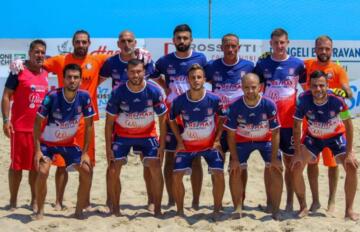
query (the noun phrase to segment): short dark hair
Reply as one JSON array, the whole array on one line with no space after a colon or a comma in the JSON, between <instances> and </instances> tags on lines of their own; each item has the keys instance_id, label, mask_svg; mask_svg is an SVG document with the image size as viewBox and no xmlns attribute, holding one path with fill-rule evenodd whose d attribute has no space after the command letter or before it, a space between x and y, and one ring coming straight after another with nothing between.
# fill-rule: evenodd
<instances>
[{"instance_id":1,"label":"short dark hair","mask_svg":"<svg viewBox=\"0 0 360 232\"><path fill-rule=\"evenodd\" d=\"M87 31L80 29L82 30L77 30L74 34L72 40L73 44L75 40L75 37L79 34L86 34L88 38L89 43L90 41L90 35Z\"/></svg>"},{"instance_id":2,"label":"short dark hair","mask_svg":"<svg viewBox=\"0 0 360 232\"><path fill-rule=\"evenodd\" d=\"M45 42L46 41L44 41L40 39L35 39L37 40L34 40L30 43L29 50L30 51L34 49L36 45L40 45L45 47L45 50L47 46Z\"/></svg>"},{"instance_id":3,"label":"short dark hair","mask_svg":"<svg viewBox=\"0 0 360 232\"><path fill-rule=\"evenodd\" d=\"M203 73L205 77L205 71L203 67L199 64L197 63L193 63L195 64L191 65L187 72L188 77L190 73L190 72L198 70L201 70Z\"/></svg>"},{"instance_id":4,"label":"short dark hair","mask_svg":"<svg viewBox=\"0 0 360 232\"><path fill-rule=\"evenodd\" d=\"M192 34L192 31L189 25L185 24L179 24L181 25L177 25L174 30L173 33L174 37L176 33L179 32L190 32L188 33Z\"/></svg>"},{"instance_id":5,"label":"short dark hair","mask_svg":"<svg viewBox=\"0 0 360 232\"><path fill-rule=\"evenodd\" d=\"M277 37L279 37L285 35L286 37L287 38L288 38L288 34L286 30L282 28L277 28L273 30L271 34L271 39L276 36Z\"/></svg>"},{"instance_id":6,"label":"short dark hair","mask_svg":"<svg viewBox=\"0 0 360 232\"><path fill-rule=\"evenodd\" d=\"M63 76L65 79L65 75L68 70L74 70L79 71L80 75L81 78L82 74L82 70L81 67L77 64L68 64L64 67L63 72Z\"/></svg>"},{"instance_id":7,"label":"short dark hair","mask_svg":"<svg viewBox=\"0 0 360 232\"><path fill-rule=\"evenodd\" d=\"M236 38L238 43L239 43L239 38L236 34L232 33L229 33L225 34L222 38L222 43L226 42L225 41L225 38L228 37L235 37Z\"/></svg>"},{"instance_id":8,"label":"short dark hair","mask_svg":"<svg viewBox=\"0 0 360 232\"><path fill-rule=\"evenodd\" d=\"M327 81L327 77L328 77L326 73L320 70L317 70L313 71L310 75L310 80L313 79L317 79L321 77L324 77Z\"/></svg>"},{"instance_id":9,"label":"short dark hair","mask_svg":"<svg viewBox=\"0 0 360 232\"><path fill-rule=\"evenodd\" d=\"M141 64L142 64L142 65L145 70L145 65L143 61L139 59L137 59L133 58L135 59L130 59L127 64L127 68L129 68L129 66L135 66Z\"/></svg>"},{"instance_id":10,"label":"short dark hair","mask_svg":"<svg viewBox=\"0 0 360 232\"><path fill-rule=\"evenodd\" d=\"M331 38L327 35L322 35L318 37L317 37L315 41L315 47L319 41L322 40L329 40L331 43L332 45L333 42Z\"/></svg>"}]
</instances>

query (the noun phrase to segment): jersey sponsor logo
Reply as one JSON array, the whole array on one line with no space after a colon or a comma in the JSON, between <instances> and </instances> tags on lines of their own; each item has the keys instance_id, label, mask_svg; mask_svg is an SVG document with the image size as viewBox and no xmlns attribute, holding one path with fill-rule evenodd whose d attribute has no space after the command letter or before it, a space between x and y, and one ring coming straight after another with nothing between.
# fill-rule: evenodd
<instances>
[{"instance_id":1,"label":"jersey sponsor logo","mask_svg":"<svg viewBox=\"0 0 360 232\"><path fill-rule=\"evenodd\" d=\"M213 113L213 109L212 108L208 108L207 111L208 116L211 116Z\"/></svg>"},{"instance_id":2,"label":"jersey sponsor logo","mask_svg":"<svg viewBox=\"0 0 360 232\"><path fill-rule=\"evenodd\" d=\"M171 65L168 66L166 71L168 75L175 75L176 73L176 69Z\"/></svg>"},{"instance_id":3,"label":"jersey sponsor logo","mask_svg":"<svg viewBox=\"0 0 360 232\"><path fill-rule=\"evenodd\" d=\"M221 82L223 79L219 72L217 71L216 71L213 76L213 80L216 81Z\"/></svg>"}]
</instances>

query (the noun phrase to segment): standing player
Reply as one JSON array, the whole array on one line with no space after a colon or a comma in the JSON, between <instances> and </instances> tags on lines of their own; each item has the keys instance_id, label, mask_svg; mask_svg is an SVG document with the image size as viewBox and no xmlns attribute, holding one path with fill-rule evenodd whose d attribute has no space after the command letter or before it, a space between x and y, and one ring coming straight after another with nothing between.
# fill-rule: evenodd
<instances>
[{"instance_id":1,"label":"standing player","mask_svg":"<svg viewBox=\"0 0 360 232\"><path fill-rule=\"evenodd\" d=\"M189 85L187 79L187 72L190 66L196 63L204 67L206 64L206 57L201 53L195 52L190 48L192 41L192 32L190 27L186 23L175 27L173 34L173 41L176 51L160 58L155 65L155 71L152 77L154 77L166 91L167 97L166 102L168 106L172 103L175 98L189 89ZM174 153L176 149L176 139L169 127L166 138L166 149L164 173L167 192L169 196L168 206L174 205L174 200L172 192L172 175L174 163ZM191 181L193 192L193 198L192 207L197 210L199 206L199 201L202 184L202 170L200 157L196 157L193 162L193 172L191 176Z\"/></svg>"},{"instance_id":2,"label":"standing player","mask_svg":"<svg viewBox=\"0 0 360 232\"><path fill-rule=\"evenodd\" d=\"M324 147L328 147L332 152L336 159L337 163L343 164L346 173L345 184L345 216L355 221L359 219L359 215L353 211L353 204L356 192L357 184L357 173L358 163L352 150L353 142L353 127L349 110L344 100L328 92L327 74L321 71L314 71L310 76L310 91L306 91L299 97L296 109L294 125L295 156L293 162L292 168L294 173L293 177L294 189L299 199L300 208L299 217L303 217L307 215L308 211L306 203L304 178L302 174L306 164L317 159ZM307 118L308 126L301 143L301 126L303 118Z\"/></svg>"},{"instance_id":3,"label":"standing player","mask_svg":"<svg viewBox=\"0 0 360 232\"><path fill-rule=\"evenodd\" d=\"M33 135L33 124L35 120L37 110L45 96L48 89L48 73L42 67L45 58L46 48L46 43L41 40L33 40L30 45L28 54L30 59L25 65L24 69L17 74L10 74L5 84L2 101L3 131L6 137L10 138L11 142L11 162L8 175L9 179L10 199L10 209L15 209L17 205L17 196L19 187L22 177L22 170L29 170L29 183L31 191L31 207L36 211L35 190L36 171L33 165L34 150ZM13 100L11 111L11 117L9 120L11 100Z\"/></svg>"},{"instance_id":4,"label":"standing player","mask_svg":"<svg viewBox=\"0 0 360 232\"><path fill-rule=\"evenodd\" d=\"M339 65L331 61L333 44L332 39L328 36L324 35L318 37L315 41L315 52L318 59L309 59L304 61L307 72L307 83L306 88L309 88L310 74L316 70L320 70L326 73L328 78L328 87L332 89L337 88L343 90L345 93L345 97L350 98L352 97L352 92L349 84L349 80L345 70ZM329 148L324 148L322 154L324 165L328 167L329 187L328 212L333 212L335 205L335 198L338 180L339 172L335 159ZM315 211L320 208L319 194L318 189L318 181L319 169L317 164L318 162L308 164L308 177L312 194L313 201L310 208L310 211ZM304 123L305 128L306 123Z\"/></svg>"},{"instance_id":5,"label":"standing player","mask_svg":"<svg viewBox=\"0 0 360 232\"><path fill-rule=\"evenodd\" d=\"M284 29L278 28L271 33L271 38L270 43L272 50L271 56L258 60L254 71L259 75L260 81L264 83L264 96L268 97L275 102L279 113L280 127L280 150L282 151L285 165L285 182L287 190L287 196L286 211L292 211L293 207L293 187L291 181L291 161L294 154L293 131L292 132L293 120L289 115L293 115L295 111L297 88L298 83L304 84L306 80L306 74L303 61L287 54L287 48L289 43L288 34Z\"/></svg>"},{"instance_id":6,"label":"standing player","mask_svg":"<svg viewBox=\"0 0 360 232\"><path fill-rule=\"evenodd\" d=\"M117 44L121 52L107 59L103 66L101 67L100 74L101 81L104 81L111 76L112 80L112 88L114 89L118 87L122 84L125 84L128 79L127 72L127 65L129 60L132 59L137 58L144 61L145 67L145 79L154 72L154 65L151 59L151 54L147 51L143 49L136 48L137 41L136 41L134 33L127 30L123 30L119 35ZM143 175L146 185L147 192L148 196L148 206L151 210L153 202L151 198L150 183L150 175L148 167L144 167L144 175ZM107 205L109 202L109 189L108 191L108 195ZM107 183L108 183L108 169L107 171ZM108 187L110 186L107 184Z\"/></svg>"},{"instance_id":7,"label":"standing player","mask_svg":"<svg viewBox=\"0 0 360 232\"><path fill-rule=\"evenodd\" d=\"M213 92L221 97L221 104L225 110L228 108L230 104L244 94L241 87L241 80L244 75L254 70L254 64L250 61L239 58L238 53L240 49L239 39L237 35L229 33L223 36L221 48L223 52L223 57L213 61L209 61L207 65L205 66L205 70L207 81L211 83ZM224 154L228 151L226 136L226 131L224 131L221 138L222 152L223 150ZM243 170L242 181L245 190L247 180L247 171ZM245 191L243 193L245 198Z\"/></svg>"},{"instance_id":8,"label":"standing player","mask_svg":"<svg viewBox=\"0 0 360 232\"><path fill-rule=\"evenodd\" d=\"M91 188L92 169L89 156L87 155L93 122L93 117L95 114L90 97L87 91L79 90L82 72L80 66L73 64L69 64L64 67L63 74L64 78L62 82L64 87L50 92L45 98L40 107L35 121L34 130L35 158L34 157L35 166L38 172L36 183L36 194L38 209L33 219L42 219L44 212L44 203L47 191L47 186L46 182L48 177L52 159L55 154L60 154L65 161L66 166L68 170L75 169L79 172L79 185L75 217L80 219L83 216L82 211L87 205L87 197ZM80 122L83 115L85 123L84 145L81 149L76 142L75 137ZM41 132L42 123L47 119L45 128Z\"/></svg>"},{"instance_id":9,"label":"standing player","mask_svg":"<svg viewBox=\"0 0 360 232\"><path fill-rule=\"evenodd\" d=\"M256 74L248 73L242 79L242 88L245 94L230 106L228 115L228 119L225 126L228 130L228 142L231 156L230 165L230 187L231 193L235 207L235 212L234 217L239 219L242 215L243 193L245 189L242 176L247 168L247 161L251 153L256 150L259 151L265 163L264 179L267 198L267 207L272 210L274 220L278 219L278 215L281 198L283 184L282 173L282 166L280 158L278 155L279 141L279 127L277 110L275 103L269 99L260 95L261 88L259 78ZM270 167L270 163L273 168L271 173Z\"/></svg>"},{"instance_id":10,"label":"standing player","mask_svg":"<svg viewBox=\"0 0 360 232\"><path fill-rule=\"evenodd\" d=\"M163 188L163 179L161 167L164 152L166 128L165 115L167 110L161 90L155 85L145 80L145 67L142 61L136 59L128 60L127 72L129 80L124 84L115 89L107 105L107 113L105 131L107 160L109 160L109 178L111 202L111 212L116 215L120 215L120 210L119 205L121 189L120 177L121 168L126 163L128 154L132 146L136 150L141 151L143 158L143 164L149 168L151 184L151 191L153 196L155 216L161 216L161 203ZM160 148L157 138L155 120L155 113L159 116L160 132Z\"/></svg>"},{"instance_id":11,"label":"standing player","mask_svg":"<svg viewBox=\"0 0 360 232\"><path fill-rule=\"evenodd\" d=\"M191 164L195 158L203 156L208 164L210 173L212 174L213 186L214 208L214 214L215 220L221 209L223 196L225 187L223 170L224 160L221 150L220 139L222 131L222 125L224 121L223 112L220 102L220 98L212 93L206 91L204 85L206 80L203 68L198 64L193 64L188 71L188 80L190 89L176 98L171 105L170 120L170 125L175 137L177 141L173 178L173 191L174 197L177 207L177 215L184 215L184 201L185 191L182 178L186 174L190 174L196 167ZM184 131L181 133L175 119L180 116L184 126Z\"/></svg>"}]
</instances>

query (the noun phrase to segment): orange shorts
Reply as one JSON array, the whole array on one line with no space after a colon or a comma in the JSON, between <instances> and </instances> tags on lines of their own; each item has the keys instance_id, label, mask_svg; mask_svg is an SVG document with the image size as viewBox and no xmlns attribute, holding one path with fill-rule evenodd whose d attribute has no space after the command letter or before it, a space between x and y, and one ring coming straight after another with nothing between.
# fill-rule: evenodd
<instances>
[{"instance_id":1,"label":"orange shorts","mask_svg":"<svg viewBox=\"0 0 360 232\"><path fill-rule=\"evenodd\" d=\"M79 127L75 137L75 142L78 146L79 145L82 149L84 144L84 140L85 124L83 119L82 119L79 124ZM94 168L95 164L95 134L94 125L93 123L92 134L89 143L88 155L89 155L91 163ZM57 154L55 155L54 155L52 164L59 167L65 167L65 161L61 155Z\"/></svg>"}]
</instances>

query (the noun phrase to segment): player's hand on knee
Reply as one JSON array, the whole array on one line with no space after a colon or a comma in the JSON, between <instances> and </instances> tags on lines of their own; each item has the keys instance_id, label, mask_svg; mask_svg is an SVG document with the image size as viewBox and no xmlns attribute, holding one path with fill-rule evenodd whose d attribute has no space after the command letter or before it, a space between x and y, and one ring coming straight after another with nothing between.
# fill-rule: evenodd
<instances>
[{"instance_id":1,"label":"player's hand on knee","mask_svg":"<svg viewBox=\"0 0 360 232\"><path fill-rule=\"evenodd\" d=\"M225 158L224 151L223 153L222 147L220 141L215 141L213 145L213 149L216 149L221 155L223 159Z\"/></svg>"},{"instance_id":2,"label":"player's hand on knee","mask_svg":"<svg viewBox=\"0 0 360 232\"><path fill-rule=\"evenodd\" d=\"M185 147L183 142L182 141L180 142L178 141L176 149L177 153L178 151L182 151L185 150Z\"/></svg>"},{"instance_id":3,"label":"player's hand on knee","mask_svg":"<svg viewBox=\"0 0 360 232\"><path fill-rule=\"evenodd\" d=\"M240 162L237 160L231 159L229 164L230 172L231 173L236 172L240 170Z\"/></svg>"},{"instance_id":4,"label":"player's hand on knee","mask_svg":"<svg viewBox=\"0 0 360 232\"><path fill-rule=\"evenodd\" d=\"M355 156L354 156L352 152L350 154L346 154L346 156L344 160L344 164L345 168L349 165L350 165L357 169L359 165L359 163Z\"/></svg>"},{"instance_id":5,"label":"player's hand on knee","mask_svg":"<svg viewBox=\"0 0 360 232\"><path fill-rule=\"evenodd\" d=\"M303 162L303 157L302 159L301 155L296 154L292 159L291 166L291 170L295 170L293 169L296 168L298 166L302 166L304 161Z\"/></svg>"},{"instance_id":6,"label":"player's hand on knee","mask_svg":"<svg viewBox=\"0 0 360 232\"><path fill-rule=\"evenodd\" d=\"M108 165L110 165L111 162L115 160L114 154L112 150L113 149L106 149L106 156Z\"/></svg>"},{"instance_id":7,"label":"player's hand on knee","mask_svg":"<svg viewBox=\"0 0 360 232\"><path fill-rule=\"evenodd\" d=\"M36 171L39 171L40 167L40 162L43 161L44 161L42 152L40 151L38 152L36 152L34 158L34 166Z\"/></svg>"},{"instance_id":8,"label":"player's hand on knee","mask_svg":"<svg viewBox=\"0 0 360 232\"><path fill-rule=\"evenodd\" d=\"M90 167L90 158L89 156L86 152L82 154L81 157L80 166L87 165Z\"/></svg>"},{"instance_id":9,"label":"player's hand on knee","mask_svg":"<svg viewBox=\"0 0 360 232\"><path fill-rule=\"evenodd\" d=\"M277 159L273 160L272 160L270 164L270 167L280 172L284 171L283 170L283 165L281 160Z\"/></svg>"},{"instance_id":10,"label":"player's hand on knee","mask_svg":"<svg viewBox=\"0 0 360 232\"><path fill-rule=\"evenodd\" d=\"M160 163L160 165L161 167L163 163L164 153L165 153L164 149L165 151L164 147L160 146L158 149L158 151L157 155L159 159Z\"/></svg>"},{"instance_id":11,"label":"player's hand on knee","mask_svg":"<svg viewBox=\"0 0 360 232\"><path fill-rule=\"evenodd\" d=\"M23 69L24 71L24 64L23 66L24 61L20 59L15 59L17 60L12 61L9 68L10 68L11 73L14 75L19 74Z\"/></svg>"}]
</instances>

